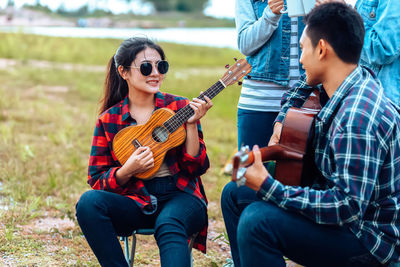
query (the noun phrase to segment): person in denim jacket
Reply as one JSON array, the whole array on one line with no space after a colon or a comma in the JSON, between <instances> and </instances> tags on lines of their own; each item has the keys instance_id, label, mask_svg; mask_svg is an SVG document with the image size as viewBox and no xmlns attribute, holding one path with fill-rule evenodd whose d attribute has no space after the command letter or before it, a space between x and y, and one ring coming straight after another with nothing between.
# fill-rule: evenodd
<instances>
[{"instance_id":1,"label":"person in denim jacket","mask_svg":"<svg viewBox=\"0 0 400 267\"><path fill-rule=\"evenodd\" d=\"M365 66L373 70L381 82L387 96L396 105L400 106L400 27L400 6L398 1L394 0L357 0L355 6L356 9L363 19L366 32L364 42L363 48L360 60L360 64ZM317 5L335 1L344 3L349 1L339 0L317 0Z\"/></svg>"},{"instance_id":2,"label":"person in denim jacket","mask_svg":"<svg viewBox=\"0 0 400 267\"><path fill-rule=\"evenodd\" d=\"M241 53L247 56L247 60L252 67L252 71L244 80L238 107L238 146L247 145L251 146L255 144L266 146L272 133L272 124L280 109L280 101L283 94L288 88L296 83L303 71L299 64L299 38L304 28L302 18L290 18L285 14L279 13L284 7L286 0L236 0L236 27L238 34L238 47ZM263 122L264 127L258 122Z\"/></svg>"},{"instance_id":3,"label":"person in denim jacket","mask_svg":"<svg viewBox=\"0 0 400 267\"><path fill-rule=\"evenodd\" d=\"M296 83L303 72L299 64L299 40L304 28L302 18L291 18L281 12L286 4L286 0L237 0L235 21L238 34L238 49L245 55L252 68L251 73L244 80L238 105L237 119L238 135L238 147L245 145L251 147L256 144L261 147L267 146L273 130L273 123L279 112L281 98L288 88ZM237 226L241 211L256 198L255 192L246 187L238 188L232 182L225 186L221 199L222 210L230 243L232 256L235 266L240 266L236 241ZM228 206L233 200L238 211L234 212Z\"/></svg>"},{"instance_id":4,"label":"person in denim jacket","mask_svg":"<svg viewBox=\"0 0 400 267\"><path fill-rule=\"evenodd\" d=\"M400 105L400 16L400 5L398 0L357 0L355 7L363 19L366 32L360 63L372 69L376 74L380 80L387 96L395 105Z\"/></svg>"}]
</instances>

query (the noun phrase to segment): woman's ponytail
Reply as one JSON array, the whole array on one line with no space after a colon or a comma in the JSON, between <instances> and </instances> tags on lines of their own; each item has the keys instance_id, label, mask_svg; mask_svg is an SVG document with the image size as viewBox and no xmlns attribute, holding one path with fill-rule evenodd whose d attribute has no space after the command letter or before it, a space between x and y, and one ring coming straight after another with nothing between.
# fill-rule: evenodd
<instances>
[{"instance_id":1,"label":"woman's ponytail","mask_svg":"<svg viewBox=\"0 0 400 267\"><path fill-rule=\"evenodd\" d=\"M109 61L107 69L108 69L108 73L107 73L104 85L104 96L101 102L100 114L107 110L107 109L111 107L122 100L126 96L128 92L128 86L125 80L119 75L117 68L118 65L115 60L115 54Z\"/></svg>"}]
</instances>

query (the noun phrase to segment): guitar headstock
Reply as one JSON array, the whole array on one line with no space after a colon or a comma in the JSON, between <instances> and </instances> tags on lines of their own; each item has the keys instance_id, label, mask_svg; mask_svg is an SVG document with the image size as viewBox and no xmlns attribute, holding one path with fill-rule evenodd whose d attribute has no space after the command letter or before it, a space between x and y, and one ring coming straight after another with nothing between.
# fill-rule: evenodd
<instances>
[{"instance_id":1,"label":"guitar headstock","mask_svg":"<svg viewBox=\"0 0 400 267\"><path fill-rule=\"evenodd\" d=\"M250 73L251 69L251 65L248 63L246 59L238 59L235 64L230 67L221 78L222 81L226 86L231 85L237 82L249 73Z\"/></svg>"},{"instance_id":2,"label":"guitar headstock","mask_svg":"<svg viewBox=\"0 0 400 267\"><path fill-rule=\"evenodd\" d=\"M244 185L246 180L244 176L246 169L242 164L247 161L248 158L249 148L248 146L244 146L233 156L232 163L232 181L236 182L239 186Z\"/></svg>"}]
</instances>

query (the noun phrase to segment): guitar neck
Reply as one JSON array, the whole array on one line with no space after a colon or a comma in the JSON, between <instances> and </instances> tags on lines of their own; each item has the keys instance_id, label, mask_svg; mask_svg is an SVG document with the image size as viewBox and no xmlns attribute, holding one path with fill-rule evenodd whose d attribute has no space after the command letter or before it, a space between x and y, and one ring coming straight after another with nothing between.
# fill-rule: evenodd
<instances>
[{"instance_id":1,"label":"guitar neck","mask_svg":"<svg viewBox=\"0 0 400 267\"><path fill-rule=\"evenodd\" d=\"M187 105L181 109L173 116L164 123L164 127L171 133L175 131L176 130L188 120L194 113L193 109L188 105ZM204 96L206 96L211 99L212 99L226 87L223 82L220 80L214 84L208 89L197 97L198 99L205 100Z\"/></svg>"}]
</instances>

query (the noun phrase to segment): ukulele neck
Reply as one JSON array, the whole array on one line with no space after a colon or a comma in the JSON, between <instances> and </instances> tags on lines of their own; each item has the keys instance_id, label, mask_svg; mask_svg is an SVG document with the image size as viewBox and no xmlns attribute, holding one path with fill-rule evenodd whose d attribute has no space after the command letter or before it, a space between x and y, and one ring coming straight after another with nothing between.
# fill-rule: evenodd
<instances>
[{"instance_id":1,"label":"ukulele neck","mask_svg":"<svg viewBox=\"0 0 400 267\"><path fill-rule=\"evenodd\" d=\"M192 108L188 105L187 105L181 109L173 116L164 123L164 127L171 133L175 131L182 125L192 116L194 115L194 112ZM198 99L203 100L205 100L204 96L206 96L211 99L212 99L226 87L222 80L220 80L214 84L208 89L206 91L199 95Z\"/></svg>"}]
</instances>

